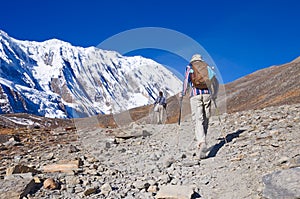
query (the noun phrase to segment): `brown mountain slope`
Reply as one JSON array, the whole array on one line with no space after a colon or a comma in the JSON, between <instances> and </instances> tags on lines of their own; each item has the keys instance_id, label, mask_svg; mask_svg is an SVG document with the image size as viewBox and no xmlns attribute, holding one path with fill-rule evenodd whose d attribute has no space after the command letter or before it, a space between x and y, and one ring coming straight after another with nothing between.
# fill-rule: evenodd
<instances>
[{"instance_id":1,"label":"brown mountain slope","mask_svg":"<svg viewBox=\"0 0 300 199\"><path fill-rule=\"evenodd\" d=\"M278 66L274 66L264 69L255 72L251 74L241 78L231 83L225 85L227 98L227 111L228 113L252 109L258 109L270 106L274 106L286 104L291 104L300 103L300 57L291 62L283 65Z\"/></svg>"}]
</instances>

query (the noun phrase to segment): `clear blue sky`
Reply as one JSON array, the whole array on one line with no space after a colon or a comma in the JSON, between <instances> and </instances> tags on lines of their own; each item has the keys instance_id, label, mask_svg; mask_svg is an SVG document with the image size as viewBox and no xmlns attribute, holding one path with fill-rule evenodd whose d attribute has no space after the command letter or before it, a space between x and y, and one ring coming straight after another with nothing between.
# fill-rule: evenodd
<instances>
[{"instance_id":1,"label":"clear blue sky","mask_svg":"<svg viewBox=\"0 0 300 199\"><path fill-rule=\"evenodd\" d=\"M19 0L1 1L0 14L0 29L6 31L9 35L18 39L40 41L55 38L69 42L74 45L83 47L96 46L106 39L120 32L135 28L146 27L159 27L171 29L182 33L194 39L202 45L214 60L225 82L229 82L259 69L288 62L300 56L300 1L296 0L206 0L183 1L153 0L144 1L140 0L114 0L108 1L86 0L82 1L70 0ZM183 71L185 66L179 66L186 63L182 60L178 59L173 55L157 50L145 50L136 52L170 66L178 68L178 71Z\"/></svg>"}]
</instances>

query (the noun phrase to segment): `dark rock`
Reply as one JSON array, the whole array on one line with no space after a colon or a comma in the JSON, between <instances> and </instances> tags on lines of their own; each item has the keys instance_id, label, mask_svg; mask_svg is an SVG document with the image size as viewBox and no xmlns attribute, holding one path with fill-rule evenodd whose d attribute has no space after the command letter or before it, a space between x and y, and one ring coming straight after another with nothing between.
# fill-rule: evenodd
<instances>
[{"instance_id":1,"label":"dark rock","mask_svg":"<svg viewBox=\"0 0 300 199\"><path fill-rule=\"evenodd\" d=\"M80 151L76 146L72 145L70 145L69 150L68 152L71 153L75 153L79 151Z\"/></svg>"},{"instance_id":2,"label":"dark rock","mask_svg":"<svg viewBox=\"0 0 300 199\"><path fill-rule=\"evenodd\" d=\"M35 183L33 179L34 178L24 178L24 176L14 175L8 179L2 180L0 182L0 198L7 199L16 199L23 198L35 188Z\"/></svg>"},{"instance_id":3,"label":"dark rock","mask_svg":"<svg viewBox=\"0 0 300 199\"><path fill-rule=\"evenodd\" d=\"M284 170L279 171L263 176L263 182L265 185L265 187L263 191L263 196L268 199L273 199L286 198L284 199L300 198L300 167L296 167L298 168L295 168Z\"/></svg>"}]
</instances>

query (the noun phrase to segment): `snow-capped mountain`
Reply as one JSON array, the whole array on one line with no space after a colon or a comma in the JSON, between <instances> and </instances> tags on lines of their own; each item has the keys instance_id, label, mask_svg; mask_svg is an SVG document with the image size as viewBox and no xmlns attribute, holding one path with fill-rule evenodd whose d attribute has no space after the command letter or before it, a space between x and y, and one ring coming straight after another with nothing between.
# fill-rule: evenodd
<instances>
[{"instance_id":1,"label":"snow-capped mountain","mask_svg":"<svg viewBox=\"0 0 300 199\"><path fill-rule=\"evenodd\" d=\"M27 41L21 41L8 36L6 32L0 31L0 113L15 113L24 112L42 116L62 118L71 117L84 117L102 113L116 113L136 107L152 103L159 90L163 91L167 97L171 96L177 93L181 90L181 81L171 72L163 66L152 60L138 56L132 57L125 57L116 52L103 50L93 47L86 48L73 46L69 43L55 39L49 40L43 42Z\"/></svg>"}]
</instances>

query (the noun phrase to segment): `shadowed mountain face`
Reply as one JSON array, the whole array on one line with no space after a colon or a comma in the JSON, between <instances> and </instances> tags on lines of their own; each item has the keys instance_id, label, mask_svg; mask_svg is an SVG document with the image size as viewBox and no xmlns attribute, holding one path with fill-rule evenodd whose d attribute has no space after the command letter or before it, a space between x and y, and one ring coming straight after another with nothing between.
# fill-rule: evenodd
<instances>
[{"instance_id":1,"label":"shadowed mountain face","mask_svg":"<svg viewBox=\"0 0 300 199\"><path fill-rule=\"evenodd\" d=\"M278 66L274 66L264 69L255 72L251 74L241 78L231 83L225 85L227 98L227 113L236 112L246 110L255 109L259 109L271 106L275 106L287 104L291 104L300 103L300 57L291 62L283 65Z\"/></svg>"}]
</instances>

